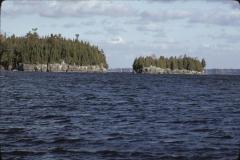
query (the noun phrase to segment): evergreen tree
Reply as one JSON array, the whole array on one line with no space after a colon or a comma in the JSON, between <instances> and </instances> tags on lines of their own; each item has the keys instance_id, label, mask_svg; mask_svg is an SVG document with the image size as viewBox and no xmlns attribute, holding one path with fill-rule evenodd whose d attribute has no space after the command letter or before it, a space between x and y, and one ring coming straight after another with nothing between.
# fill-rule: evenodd
<instances>
[{"instance_id":1,"label":"evergreen tree","mask_svg":"<svg viewBox=\"0 0 240 160\"><path fill-rule=\"evenodd\" d=\"M103 67L108 68L105 56L103 50L101 50L96 46L92 45L88 42L80 41L78 39L80 34L76 34L76 39L74 40L63 38L60 34L56 35L51 34L50 36L40 37L37 32L37 28L33 28L31 32L29 32L23 37L16 37L14 34L10 37L6 37L2 41L3 37L0 37L0 65L6 67L4 68L9 68L13 69L18 65L14 62L28 64L45 64L60 63L64 61L69 64L73 65L73 64L85 66L90 65L98 65ZM9 48L11 50L5 50Z\"/></svg>"},{"instance_id":2,"label":"evergreen tree","mask_svg":"<svg viewBox=\"0 0 240 160\"><path fill-rule=\"evenodd\" d=\"M133 64L133 68L135 72L140 73L142 72L144 67L148 67L153 66L158 67L164 69L179 70L188 70L202 72L204 68L206 65L206 63L204 59L201 60L203 61L199 61L197 58L193 58L186 55L178 57L172 57L168 58L163 56L161 56L158 58L149 56L145 57L140 57L135 59Z\"/></svg>"}]
</instances>

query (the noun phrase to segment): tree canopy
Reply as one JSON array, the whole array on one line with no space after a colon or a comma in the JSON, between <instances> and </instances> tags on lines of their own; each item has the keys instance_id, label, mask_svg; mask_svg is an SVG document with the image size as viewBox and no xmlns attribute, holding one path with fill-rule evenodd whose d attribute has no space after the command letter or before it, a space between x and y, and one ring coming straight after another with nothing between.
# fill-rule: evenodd
<instances>
[{"instance_id":1,"label":"tree canopy","mask_svg":"<svg viewBox=\"0 0 240 160\"><path fill-rule=\"evenodd\" d=\"M5 69L9 66L15 67L16 63L33 64L43 64L60 63L63 61L68 64L73 65L73 64L82 66L95 65L104 66L102 67L108 68L105 55L104 56L104 51L96 46L92 45L88 42L84 41L78 41L79 35L80 34L76 34L76 39L67 39L62 37L61 34L55 35L51 34L50 36L40 37L37 33L35 28L33 31L28 33L22 37L16 37L14 34L10 37L0 37L1 41L0 42L0 65L4 66Z\"/></svg>"},{"instance_id":2,"label":"tree canopy","mask_svg":"<svg viewBox=\"0 0 240 160\"><path fill-rule=\"evenodd\" d=\"M163 69L180 70L188 70L202 72L203 70L206 66L206 62L203 58L201 61L197 58L193 58L186 55L182 56L176 57L167 57L161 56L158 58L157 58L153 56L139 57L134 60L133 66L133 70L138 73L140 73L142 72L144 67L148 67L153 66L158 67Z\"/></svg>"}]
</instances>

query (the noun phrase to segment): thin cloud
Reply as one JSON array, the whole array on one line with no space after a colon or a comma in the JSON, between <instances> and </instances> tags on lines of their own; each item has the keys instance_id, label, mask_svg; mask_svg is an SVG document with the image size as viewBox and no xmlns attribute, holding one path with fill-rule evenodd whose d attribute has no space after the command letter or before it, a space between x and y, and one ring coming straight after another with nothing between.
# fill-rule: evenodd
<instances>
[{"instance_id":1,"label":"thin cloud","mask_svg":"<svg viewBox=\"0 0 240 160\"><path fill-rule=\"evenodd\" d=\"M116 37L114 37L110 39L109 43L114 44L121 44L125 43L125 42L122 37L118 36Z\"/></svg>"},{"instance_id":2,"label":"thin cloud","mask_svg":"<svg viewBox=\"0 0 240 160\"><path fill-rule=\"evenodd\" d=\"M127 31L121 27L117 26L118 25L114 25L112 26L105 26L104 29L108 34L117 35L121 33L123 33Z\"/></svg>"},{"instance_id":3,"label":"thin cloud","mask_svg":"<svg viewBox=\"0 0 240 160\"><path fill-rule=\"evenodd\" d=\"M218 12L212 11L211 12L199 14L196 14L196 13L192 16L190 18L188 22L191 23L208 24L213 24L223 26L233 26L240 25L240 11L227 13L226 12L216 11Z\"/></svg>"},{"instance_id":4,"label":"thin cloud","mask_svg":"<svg viewBox=\"0 0 240 160\"><path fill-rule=\"evenodd\" d=\"M143 25L138 25L136 28L137 31L147 33L154 33L154 35L160 36L161 34L161 37L165 37L166 35L166 34L163 29L162 27L161 29L161 25L157 24L147 24Z\"/></svg>"},{"instance_id":5,"label":"thin cloud","mask_svg":"<svg viewBox=\"0 0 240 160\"><path fill-rule=\"evenodd\" d=\"M224 40L224 41L229 43L231 44L235 44L240 42L240 35L238 34L233 34L223 33L219 35L210 35L208 36L214 40Z\"/></svg>"},{"instance_id":6,"label":"thin cloud","mask_svg":"<svg viewBox=\"0 0 240 160\"><path fill-rule=\"evenodd\" d=\"M171 20L182 19L190 17L192 13L188 11L181 10L177 11L173 10L172 11L162 10L161 12L161 10L157 12L153 11L145 11L141 13L141 19L139 20L144 21L159 22L163 22Z\"/></svg>"},{"instance_id":7,"label":"thin cloud","mask_svg":"<svg viewBox=\"0 0 240 160\"><path fill-rule=\"evenodd\" d=\"M88 35L99 35L104 34L100 31L86 31L85 34Z\"/></svg>"},{"instance_id":8,"label":"thin cloud","mask_svg":"<svg viewBox=\"0 0 240 160\"><path fill-rule=\"evenodd\" d=\"M35 14L39 15L43 17L53 18L74 17L90 17L95 16L118 17L126 17L133 16L137 14L137 11L126 3L121 3L117 2L115 3L111 1L100 1L96 0L86 1L59 1L55 0L49 1L32 1L25 0L21 1L10 1L6 3L7 7L4 11L6 15L17 16L26 15L32 13L30 14Z\"/></svg>"}]
</instances>

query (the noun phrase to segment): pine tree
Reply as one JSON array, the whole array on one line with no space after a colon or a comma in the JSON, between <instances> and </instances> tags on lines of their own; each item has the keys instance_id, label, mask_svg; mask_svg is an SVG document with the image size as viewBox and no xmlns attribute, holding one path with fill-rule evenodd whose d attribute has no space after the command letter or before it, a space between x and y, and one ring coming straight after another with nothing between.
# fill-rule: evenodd
<instances>
[{"instance_id":1,"label":"pine tree","mask_svg":"<svg viewBox=\"0 0 240 160\"><path fill-rule=\"evenodd\" d=\"M70 64L85 65L97 65L101 66L108 67L105 56L103 50L101 50L96 46L92 45L88 42L80 41L78 39L79 35L76 33L76 40L67 39L63 37L59 34L55 35L51 34L50 36L40 37L37 33L37 28L36 28L29 32L23 37L17 37L14 35L5 38L4 43L5 48L15 48L21 57L21 63L30 64L43 64L60 63L63 61ZM12 63L17 60L16 54L12 51L8 53L10 51L3 50L3 44L1 41L0 48L0 65L6 68L11 67Z\"/></svg>"},{"instance_id":2,"label":"pine tree","mask_svg":"<svg viewBox=\"0 0 240 160\"><path fill-rule=\"evenodd\" d=\"M204 59L201 61L200 61L196 58L189 57L185 55L184 56L176 57L172 57L168 58L163 56L161 56L158 58L149 56L145 57L140 57L135 59L133 64L133 68L135 72L140 73L142 72L144 67L148 67L153 66L158 67L164 69L168 69L175 70L179 69L180 70L188 70L202 72L206 63Z\"/></svg>"}]
</instances>

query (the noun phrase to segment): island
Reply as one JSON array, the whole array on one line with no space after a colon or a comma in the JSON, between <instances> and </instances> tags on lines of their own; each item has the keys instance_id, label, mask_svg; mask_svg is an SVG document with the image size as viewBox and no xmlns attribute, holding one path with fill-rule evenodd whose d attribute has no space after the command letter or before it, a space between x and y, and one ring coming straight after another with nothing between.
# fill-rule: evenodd
<instances>
[{"instance_id":1,"label":"island","mask_svg":"<svg viewBox=\"0 0 240 160\"><path fill-rule=\"evenodd\" d=\"M53 72L103 72L107 71L108 66L105 55L103 50L94 45L92 45L88 42L79 40L79 34L75 34L76 38L72 39L68 39L64 38L60 33L56 35L52 34L48 36L40 37L36 31L38 29L34 29L28 33L24 36L20 37L13 35L9 37L3 36L0 37L0 70L23 71Z\"/></svg>"},{"instance_id":2,"label":"island","mask_svg":"<svg viewBox=\"0 0 240 160\"><path fill-rule=\"evenodd\" d=\"M193 58L189 56L185 55L183 56L176 57L170 56L172 57L167 57L161 56L158 58L155 56L151 56L141 57L135 58L134 62L133 63L133 69L135 73L141 73L160 74L204 74L204 68L206 67L206 63L205 59L200 60L197 58Z\"/></svg>"}]
</instances>

